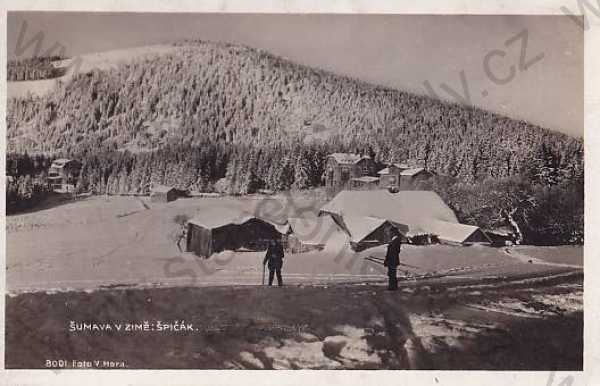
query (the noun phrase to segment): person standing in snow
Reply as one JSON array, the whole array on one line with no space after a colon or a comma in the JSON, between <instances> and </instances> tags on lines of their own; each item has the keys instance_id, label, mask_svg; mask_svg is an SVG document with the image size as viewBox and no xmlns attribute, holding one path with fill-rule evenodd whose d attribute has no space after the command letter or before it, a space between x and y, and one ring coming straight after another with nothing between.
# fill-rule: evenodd
<instances>
[{"instance_id":1,"label":"person standing in snow","mask_svg":"<svg viewBox=\"0 0 600 386\"><path fill-rule=\"evenodd\" d=\"M401 248L401 238L399 234L396 234L388 245L388 246L384 262L384 266L387 267L388 273L388 290L398 290L397 268L400 264L399 256Z\"/></svg>"},{"instance_id":2,"label":"person standing in snow","mask_svg":"<svg viewBox=\"0 0 600 386\"><path fill-rule=\"evenodd\" d=\"M279 241L275 240L271 240L270 244L267 250L265 257L263 261L263 265L266 264L269 270L269 279L268 283L271 287L273 282L275 274L277 277L278 286L282 286L282 276L281 271L283 264L284 252L283 247Z\"/></svg>"}]
</instances>

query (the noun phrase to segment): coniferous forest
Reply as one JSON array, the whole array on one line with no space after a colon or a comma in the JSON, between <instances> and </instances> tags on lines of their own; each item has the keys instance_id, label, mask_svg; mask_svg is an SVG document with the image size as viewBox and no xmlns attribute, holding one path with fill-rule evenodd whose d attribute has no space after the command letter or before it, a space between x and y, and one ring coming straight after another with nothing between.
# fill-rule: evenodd
<instances>
[{"instance_id":1,"label":"coniferous forest","mask_svg":"<svg viewBox=\"0 0 600 386\"><path fill-rule=\"evenodd\" d=\"M7 60L7 81L21 81L38 80L54 78L64 75L64 70L53 65L53 62L62 60L66 58L60 56L51 56L47 57L37 57L15 60Z\"/></svg>"},{"instance_id":2,"label":"coniferous forest","mask_svg":"<svg viewBox=\"0 0 600 386\"><path fill-rule=\"evenodd\" d=\"M485 111L378 86L293 63L262 51L235 45L194 41L179 42L174 52L131 62L109 70L95 70L74 76L71 80L59 84L55 92L43 97L9 99L7 113L8 171L15 176L7 188L13 192L25 192L23 176L39 177L44 168L22 167L30 162L18 161L18 167L10 168L11 160L26 157L35 165L45 165L54 157L76 158L84 164L77 190L100 194L147 193L153 184L170 184L182 189L247 194L262 188L280 191L321 187L326 155L333 152L359 152L373 155L380 165L412 159L438 175L425 187L438 191L464 221L490 228L515 221L522 228L526 242L583 243L583 140Z\"/></svg>"}]
</instances>

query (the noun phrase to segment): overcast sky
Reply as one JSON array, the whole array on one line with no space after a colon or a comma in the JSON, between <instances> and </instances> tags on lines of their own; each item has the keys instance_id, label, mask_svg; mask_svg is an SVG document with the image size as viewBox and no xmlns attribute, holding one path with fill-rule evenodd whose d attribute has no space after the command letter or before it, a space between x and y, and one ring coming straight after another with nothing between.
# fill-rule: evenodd
<instances>
[{"instance_id":1,"label":"overcast sky","mask_svg":"<svg viewBox=\"0 0 600 386\"><path fill-rule=\"evenodd\" d=\"M10 12L8 16L8 56L14 58L19 33L24 30L26 43L38 32L44 33L43 52L57 42L65 46L69 55L166 42L186 38L233 42L264 49L297 62L351 76L370 82L422 94L428 93L424 83L428 81L437 95L443 98L459 101L439 86L444 82L461 97L465 95L463 85L467 86L471 102L480 107L577 136L583 136L583 33L573 21L564 16L444 16L398 15L282 15L115 13ZM33 45L21 56L31 56L34 51ZM528 45L524 46L524 30L528 33ZM525 60L520 62L522 51ZM514 42L505 44L512 37ZM461 70L465 74L461 82Z\"/></svg>"}]
</instances>

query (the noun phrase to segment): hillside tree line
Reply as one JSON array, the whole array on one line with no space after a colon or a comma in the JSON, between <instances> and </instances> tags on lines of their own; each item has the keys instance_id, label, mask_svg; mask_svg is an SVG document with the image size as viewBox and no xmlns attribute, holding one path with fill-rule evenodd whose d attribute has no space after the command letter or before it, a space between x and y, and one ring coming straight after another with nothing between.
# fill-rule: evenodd
<instances>
[{"instance_id":1,"label":"hillside tree line","mask_svg":"<svg viewBox=\"0 0 600 386\"><path fill-rule=\"evenodd\" d=\"M326 155L333 152L355 152L374 155L378 165L412 159L438 175L426 185L417 187L437 190L463 221L491 228L507 224L514 224L526 242L546 243L552 240L563 243L583 243L583 141L493 113L365 83L296 64L261 51L229 44L200 42L181 42L173 53L141 59L106 70L95 70L77 75L45 97L9 98L7 114L8 149L16 158L27 152L81 160L84 167L76 190L105 194L146 193L157 183L199 191L218 191L230 194L249 194L261 189L280 191L321 187ZM37 170L22 175L40 176Z\"/></svg>"}]
</instances>

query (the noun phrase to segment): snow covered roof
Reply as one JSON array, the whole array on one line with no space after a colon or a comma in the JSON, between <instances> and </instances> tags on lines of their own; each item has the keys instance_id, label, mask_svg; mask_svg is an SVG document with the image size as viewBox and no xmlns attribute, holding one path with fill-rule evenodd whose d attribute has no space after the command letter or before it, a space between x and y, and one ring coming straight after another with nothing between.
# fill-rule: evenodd
<instances>
[{"instance_id":1,"label":"snow covered roof","mask_svg":"<svg viewBox=\"0 0 600 386\"><path fill-rule=\"evenodd\" d=\"M484 230L485 233L490 233L502 236L509 236L513 234L514 234L514 230L511 228L507 226L502 226L498 227Z\"/></svg>"},{"instance_id":2,"label":"snow covered roof","mask_svg":"<svg viewBox=\"0 0 600 386\"><path fill-rule=\"evenodd\" d=\"M464 242L474 233L481 229L476 226L464 224L435 220L429 220L421 224L426 233L437 235L440 240L459 244Z\"/></svg>"},{"instance_id":3,"label":"snow covered roof","mask_svg":"<svg viewBox=\"0 0 600 386\"><path fill-rule=\"evenodd\" d=\"M406 176L412 176L417 174L425 170L424 168L420 167L412 167L406 164L401 164L397 163L392 165L400 170L399 175ZM382 175L383 174L391 174L390 167L386 167L378 172L378 174Z\"/></svg>"},{"instance_id":4,"label":"snow covered roof","mask_svg":"<svg viewBox=\"0 0 600 386\"><path fill-rule=\"evenodd\" d=\"M361 160L364 159L371 159L369 158L371 157L358 154L346 153L334 153L327 156L329 157L333 157L336 161L337 163L344 164L355 164Z\"/></svg>"},{"instance_id":5,"label":"snow covered roof","mask_svg":"<svg viewBox=\"0 0 600 386\"><path fill-rule=\"evenodd\" d=\"M289 218L288 221L290 227L290 231L305 244L320 245L326 244L329 238L340 231L339 227L330 216L320 216L322 217L298 218Z\"/></svg>"},{"instance_id":6,"label":"snow covered roof","mask_svg":"<svg viewBox=\"0 0 600 386\"><path fill-rule=\"evenodd\" d=\"M188 221L190 223L210 229L212 229L231 224L240 225L255 217L250 213L241 211L235 208L225 207L211 207L209 208L203 209L201 213Z\"/></svg>"},{"instance_id":7,"label":"snow covered roof","mask_svg":"<svg viewBox=\"0 0 600 386\"><path fill-rule=\"evenodd\" d=\"M423 169L425 168L412 168L410 169L404 170L400 172L400 175L405 176L413 176L425 170Z\"/></svg>"},{"instance_id":8,"label":"snow covered roof","mask_svg":"<svg viewBox=\"0 0 600 386\"><path fill-rule=\"evenodd\" d=\"M396 224L417 224L425 218L453 222L458 222L454 213L443 201L438 194L432 191L402 191L395 193L391 193L386 190L371 190L369 191L343 191L339 193L328 203L321 208L322 212L334 213L342 216L349 215L368 217L374 217L386 219Z\"/></svg>"},{"instance_id":9,"label":"snow covered roof","mask_svg":"<svg viewBox=\"0 0 600 386\"><path fill-rule=\"evenodd\" d=\"M369 183L380 181L378 177L368 176L361 176L363 177L359 177L353 178L350 180L355 181Z\"/></svg>"},{"instance_id":10,"label":"snow covered roof","mask_svg":"<svg viewBox=\"0 0 600 386\"><path fill-rule=\"evenodd\" d=\"M359 243L376 230L387 222L387 220L380 218L347 215L343 217L344 224L347 230L350 234L350 239L352 242Z\"/></svg>"},{"instance_id":11,"label":"snow covered roof","mask_svg":"<svg viewBox=\"0 0 600 386\"><path fill-rule=\"evenodd\" d=\"M52 165L50 166L57 168L61 168L63 167L67 164L71 162L75 162L77 163L79 162L74 160L62 158L60 159L56 159L52 161Z\"/></svg>"},{"instance_id":12,"label":"snow covered roof","mask_svg":"<svg viewBox=\"0 0 600 386\"><path fill-rule=\"evenodd\" d=\"M166 193L174 189L176 189L175 188L171 186L161 185L157 185L152 188L152 193Z\"/></svg>"},{"instance_id":13,"label":"snow covered roof","mask_svg":"<svg viewBox=\"0 0 600 386\"><path fill-rule=\"evenodd\" d=\"M289 224L279 224L272 221L260 218L251 213L234 207L226 206L204 208L201 213L188 221L190 223L209 229L214 229L229 225L241 225L253 219L257 219L273 226L279 233L286 234L289 230Z\"/></svg>"},{"instance_id":14,"label":"snow covered roof","mask_svg":"<svg viewBox=\"0 0 600 386\"><path fill-rule=\"evenodd\" d=\"M478 227L459 223L454 213L434 191L401 191L397 193L391 193L386 190L374 190L372 191L342 191L331 201L321 208L321 212L335 214L341 216L354 240L355 236L349 228L354 225L358 230L356 235L361 236L368 228L377 225L376 219L380 222L387 220L397 227L401 232L410 237L421 234L430 234L437 235L440 240L449 242L462 243L478 230ZM364 220L356 220L360 217ZM362 221L362 225L357 224Z\"/></svg>"}]
</instances>

